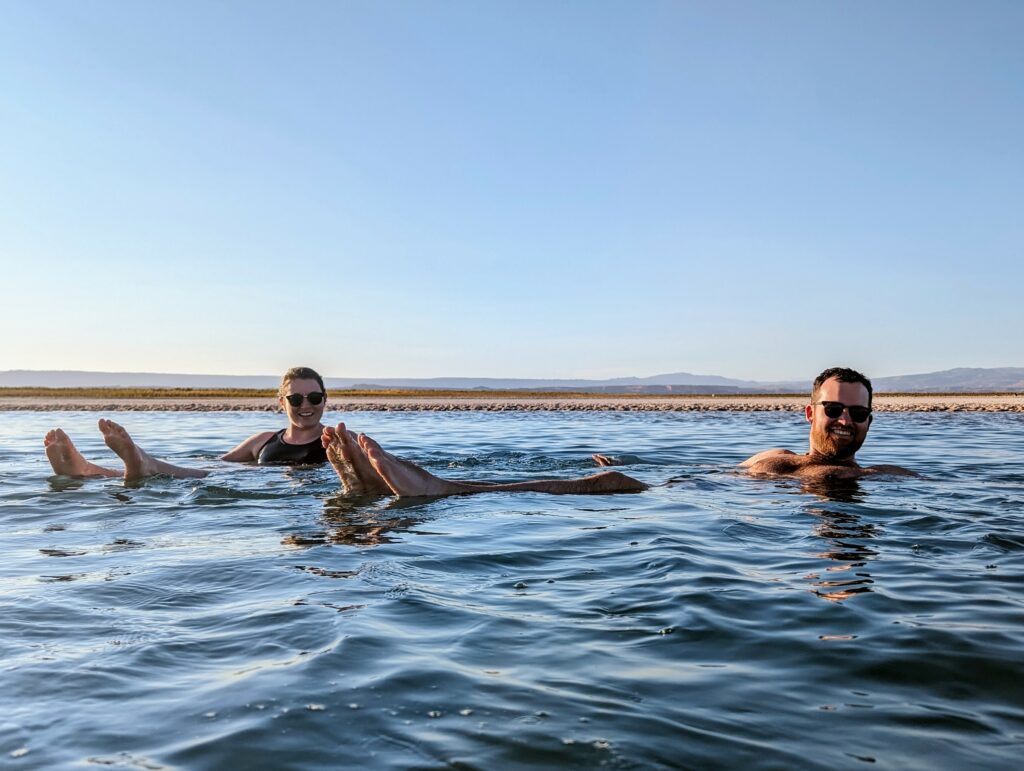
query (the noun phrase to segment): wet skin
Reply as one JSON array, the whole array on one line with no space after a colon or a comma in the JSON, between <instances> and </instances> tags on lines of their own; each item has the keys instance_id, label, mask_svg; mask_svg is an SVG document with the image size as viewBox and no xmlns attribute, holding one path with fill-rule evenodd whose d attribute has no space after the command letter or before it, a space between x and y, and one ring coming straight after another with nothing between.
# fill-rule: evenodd
<instances>
[{"instance_id":1,"label":"wet skin","mask_svg":"<svg viewBox=\"0 0 1024 771\"><path fill-rule=\"evenodd\" d=\"M124 477L127 482L155 475L164 475L180 478L200 478L208 475L209 471L179 466L154 458L138 446L126 430L114 421L102 419L97 423L106 445L119 456L124 464L124 471L103 467L88 461L82 456L66 433L60 428L51 429L44 438L44 449L55 474L82 477ZM285 384L285 393L277 398L289 421L282 439L288 444L304 444L317 440L324 428L321 421L327 403L326 396L317 406L304 397L298 406L292 406L287 400L287 395L299 395L307 398L310 393L323 391L316 379L292 379ZM221 460L239 462L257 461L262 448L276 432L264 431L251 436L222 456Z\"/></svg>"},{"instance_id":2,"label":"wet skin","mask_svg":"<svg viewBox=\"0 0 1024 771\"><path fill-rule=\"evenodd\" d=\"M450 480L435 476L418 465L388 453L374 440L363 434L357 436L348 431L342 422L337 427L324 429L322 440L328 452L328 457L348 494L393 494L399 497L462 495L486 492L539 492L553 494L596 494L626 492L637 492L647 489L647 485L618 472L604 472L578 479L560 480L533 480L511 483L466 482Z\"/></svg>"},{"instance_id":3,"label":"wet skin","mask_svg":"<svg viewBox=\"0 0 1024 771\"><path fill-rule=\"evenodd\" d=\"M867 437L873 416L861 423L854 421L846 408L837 419L826 416L822 402L838 402L848 406L870 407L870 396L864 384L842 382L834 377L824 382L815 397L814 402L805 408L805 417L810 425L809 452L801 455L779 448L758 453L740 464L754 477L793 476L808 480L850 479L879 474L918 476L915 472L893 465L863 467L856 463L855 455Z\"/></svg>"}]
</instances>

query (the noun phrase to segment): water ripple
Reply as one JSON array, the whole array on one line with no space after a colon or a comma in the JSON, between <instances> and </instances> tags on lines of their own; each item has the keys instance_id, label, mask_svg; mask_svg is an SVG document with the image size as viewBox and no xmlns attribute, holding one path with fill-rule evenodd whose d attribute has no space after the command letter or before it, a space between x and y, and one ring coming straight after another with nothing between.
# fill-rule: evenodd
<instances>
[{"instance_id":1,"label":"water ripple","mask_svg":"<svg viewBox=\"0 0 1024 771\"><path fill-rule=\"evenodd\" d=\"M131 429L153 453L214 471L203 480L75 480L51 475L38 440L51 425L64 425L91 459L116 463L96 435L94 414L18 414L8 420L0 496L5 562L0 577L0 653L3 714L0 749L11 767L115 766L133 768L544 767L685 768L1014 767L1023 732L1024 540L1020 537L1024 478L1022 422L997 415L879 415L865 450L865 462L897 462L926 472L927 478L809 486L790 480L752 480L734 472L733 463L766 446L802 446L807 431L800 415L386 413L345 416L390 448L454 477L506 479L591 473L594 450L625 457L625 470L659 486L638 496L598 497L493 494L422 501L340 498L331 470L229 466L214 460L222 445L267 427L268 414L133 414Z\"/></svg>"}]
</instances>

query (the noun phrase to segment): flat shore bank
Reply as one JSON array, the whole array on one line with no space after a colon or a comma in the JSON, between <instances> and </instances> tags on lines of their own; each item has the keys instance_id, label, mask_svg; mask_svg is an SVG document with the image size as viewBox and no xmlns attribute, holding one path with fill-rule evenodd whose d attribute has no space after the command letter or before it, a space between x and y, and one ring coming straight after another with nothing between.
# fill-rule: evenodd
<instances>
[{"instance_id":1,"label":"flat shore bank","mask_svg":"<svg viewBox=\"0 0 1024 771\"><path fill-rule=\"evenodd\" d=\"M328 412L387 411L657 411L682 412L759 411L799 411L808 401L807 395L727 396L688 395L654 396L601 396L531 397L527 395L510 397L421 395L413 396L346 396L342 394L329 397ZM85 411L108 412L137 411L279 411L278 403L273 398L224 397L161 397L157 398L40 396L0 396L0 411ZM1024 412L1024 394L949 394L895 395L877 394L874 400L874 409L879 412Z\"/></svg>"}]
</instances>

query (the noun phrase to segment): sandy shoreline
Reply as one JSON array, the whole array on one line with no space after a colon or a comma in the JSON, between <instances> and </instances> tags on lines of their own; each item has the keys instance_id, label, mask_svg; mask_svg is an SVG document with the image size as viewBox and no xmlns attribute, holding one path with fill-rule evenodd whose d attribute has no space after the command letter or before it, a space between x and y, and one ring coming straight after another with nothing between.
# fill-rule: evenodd
<instances>
[{"instance_id":1,"label":"sandy shoreline","mask_svg":"<svg viewBox=\"0 0 1024 771\"><path fill-rule=\"evenodd\" d=\"M332 397L328 407L331 412L386 411L666 411L693 412L744 411L798 411L808 402L806 395L768 396L706 396L702 395L598 397L532 398L528 396L484 397L402 396ZM84 411L107 412L140 411L278 411L277 403L267 398L175 398L121 399L30 396L26 397L0 397L0 411ZM948 395L876 395L874 402L875 410L881 412L928 412L945 411L1024 412L1024 394L1008 395Z\"/></svg>"}]
</instances>

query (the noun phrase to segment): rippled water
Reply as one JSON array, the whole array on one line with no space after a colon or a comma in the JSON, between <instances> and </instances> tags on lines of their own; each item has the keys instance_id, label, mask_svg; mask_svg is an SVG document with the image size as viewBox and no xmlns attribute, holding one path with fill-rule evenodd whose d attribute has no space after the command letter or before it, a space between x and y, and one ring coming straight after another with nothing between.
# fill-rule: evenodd
<instances>
[{"instance_id":1,"label":"rippled water","mask_svg":"<svg viewBox=\"0 0 1024 771\"><path fill-rule=\"evenodd\" d=\"M416 501L340 500L331 469L252 468L218 463L215 455L275 420L264 413L135 413L121 416L141 444L160 457L216 469L206 480L151 479L140 485L53 477L41 451L41 436L51 425L64 425L90 460L111 460L88 413L5 413L0 424L0 549L0 764L23 768L101 765L144 768L537 767L1010 768L1024 744L1024 417L1018 415L880 414L861 460L904 464L929 475L922 479L878 479L810 490L793 481L751 481L730 466L761 448L806 446L803 417L776 414L362 413L349 421L400 454L453 477L499 479L591 473L591 450L636 455L627 473L664 485L638 495L593 497L496 494Z\"/></svg>"}]
</instances>

